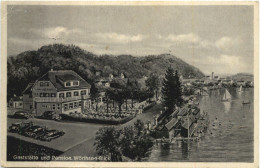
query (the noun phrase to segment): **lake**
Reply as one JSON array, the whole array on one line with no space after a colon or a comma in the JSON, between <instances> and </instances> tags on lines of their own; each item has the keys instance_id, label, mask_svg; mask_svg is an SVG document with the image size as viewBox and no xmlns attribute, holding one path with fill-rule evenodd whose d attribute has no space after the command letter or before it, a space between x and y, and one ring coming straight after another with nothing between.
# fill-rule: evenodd
<instances>
[{"instance_id":1,"label":"lake","mask_svg":"<svg viewBox=\"0 0 260 168\"><path fill-rule=\"evenodd\" d=\"M205 111L209 113L210 122L208 131L203 138L197 142L182 142L180 141L173 144L163 145L160 144L154 145L148 158L145 158L145 161L157 162L158 161L183 161L187 162L191 161L204 162L253 162L254 154L254 106L253 102L254 90L253 88L248 88L244 89L240 92L238 88L227 88L232 97L232 101L228 102L222 102L221 99L225 93L225 89L209 91L209 95L200 97L198 99L200 103L199 105L201 112ZM242 104L243 100L250 100L251 104ZM212 123L218 123L214 125L214 127Z\"/></svg>"}]
</instances>

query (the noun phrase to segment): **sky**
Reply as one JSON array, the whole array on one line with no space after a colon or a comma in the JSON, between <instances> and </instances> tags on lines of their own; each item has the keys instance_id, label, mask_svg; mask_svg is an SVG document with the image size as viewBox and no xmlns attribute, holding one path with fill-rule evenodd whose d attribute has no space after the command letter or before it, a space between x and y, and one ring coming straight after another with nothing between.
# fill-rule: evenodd
<instances>
[{"instance_id":1,"label":"sky","mask_svg":"<svg viewBox=\"0 0 260 168\"><path fill-rule=\"evenodd\" d=\"M111 54L115 55L126 54L137 56L155 55L159 54L168 53L174 55L199 69L206 74L213 72L216 74L233 74L241 72L253 73L254 52L253 19L253 6L45 6L36 6L32 5L28 6L19 6L9 5L7 17L7 45L8 55L16 55L24 51L31 50L36 50L42 46L55 43L74 44L86 50L95 54Z\"/></svg>"}]
</instances>

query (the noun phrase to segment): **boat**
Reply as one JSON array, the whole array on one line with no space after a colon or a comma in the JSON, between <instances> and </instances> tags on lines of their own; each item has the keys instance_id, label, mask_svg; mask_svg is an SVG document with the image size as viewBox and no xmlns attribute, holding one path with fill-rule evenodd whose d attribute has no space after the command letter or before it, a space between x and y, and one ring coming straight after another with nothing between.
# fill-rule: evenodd
<instances>
[{"instance_id":1,"label":"boat","mask_svg":"<svg viewBox=\"0 0 260 168\"><path fill-rule=\"evenodd\" d=\"M231 95L226 88L225 93L221 101L225 102L229 102L231 99Z\"/></svg>"}]
</instances>

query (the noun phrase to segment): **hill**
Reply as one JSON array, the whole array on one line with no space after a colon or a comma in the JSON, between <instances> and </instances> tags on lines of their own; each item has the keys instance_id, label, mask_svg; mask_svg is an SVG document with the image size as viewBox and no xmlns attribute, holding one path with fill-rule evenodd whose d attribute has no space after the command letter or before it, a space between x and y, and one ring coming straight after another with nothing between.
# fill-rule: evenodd
<instances>
[{"instance_id":1,"label":"hill","mask_svg":"<svg viewBox=\"0 0 260 168\"><path fill-rule=\"evenodd\" d=\"M129 55L121 55L117 56L109 55L103 55L99 56L81 49L74 45L54 44L43 46L36 51L26 51L21 53L14 57L9 57L7 62L8 74L8 98L14 95L12 94L20 95L27 85L28 83L33 82L39 77L51 69L59 70L66 69L70 69L76 72L89 82L92 82L95 77L95 70L102 70L103 75L105 76L111 73L117 75L120 73L124 73L127 78L140 78L144 76L148 76L150 73L154 73L158 75L164 75L166 68L170 66L177 70L185 77L191 76L194 77L202 77L203 73L198 69L190 65L178 58L170 54L152 55L141 57L136 57Z\"/></svg>"},{"instance_id":2,"label":"hill","mask_svg":"<svg viewBox=\"0 0 260 168\"><path fill-rule=\"evenodd\" d=\"M232 76L231 78L236 81L242 81L240 80L247 81L254 81L254 77L253 74L245 73L239 73L237 74Z\"/></svg>"}]
</instances>

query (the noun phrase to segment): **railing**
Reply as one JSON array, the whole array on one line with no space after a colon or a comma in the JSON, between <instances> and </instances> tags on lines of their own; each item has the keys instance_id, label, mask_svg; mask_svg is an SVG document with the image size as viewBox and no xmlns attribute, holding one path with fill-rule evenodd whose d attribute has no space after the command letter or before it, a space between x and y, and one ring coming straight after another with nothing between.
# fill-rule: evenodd
<instances>
[{"instance_id":1,"label":"railing","mask_svg":"<svg viewBox=\"0 0 260 168\"><path fill-rule=\"evenodd\" d=\"M89 98L89 95L81 95L83 96L71 97L62 98L52 97L35 97L33 100L36 102L66 102L80 100L84 100Z\"/></svg>"}]
</instances>

